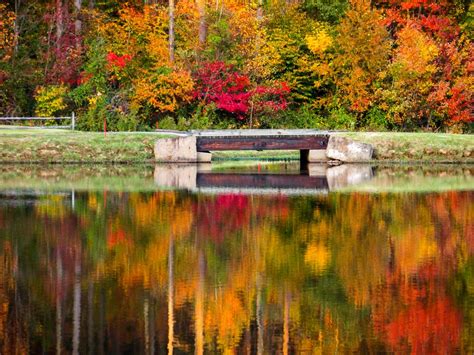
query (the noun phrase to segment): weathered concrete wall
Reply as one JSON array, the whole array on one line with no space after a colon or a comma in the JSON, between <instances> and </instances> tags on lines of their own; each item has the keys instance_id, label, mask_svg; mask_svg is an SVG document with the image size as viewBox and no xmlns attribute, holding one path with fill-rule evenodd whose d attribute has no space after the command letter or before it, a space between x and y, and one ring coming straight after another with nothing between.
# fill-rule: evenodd
<instances>
[{"instance_id":1,"label":"weathered concrete wall","mask_svg":"<svg viewBox=\"0 0 474 355\"><path fill-rule=\"evenodd\" d=\"M197 158L198 162L203 163L210 163L212 159L212 153L206 152L197 152Z\"/></svg>"},{"instance_id":2,"label":"weathered concrete wall","mask_svg":"<svg viewBox=\"0 0 474 355\"><path fill-rule=\"evenodd\" d=\"M308 158L307 158L309 163L313 163L326 162L328 159L326 155L326 150L322 149L320 150L309 150Z\"/></svg>"},{"instance_id":3,"label":"weathered concrete wall","mask_svg":"<svg viewBox=\"0 0 474 355\"><path fill-rule=\"evenodd\" d=\"M155 144L154 150L155 156L155 160L159 162L187 162L191 163L198 162L198 156L196 148L196 136L186 136L184 137L168 138L158 139Z\"/></svg>"}]
</instances>

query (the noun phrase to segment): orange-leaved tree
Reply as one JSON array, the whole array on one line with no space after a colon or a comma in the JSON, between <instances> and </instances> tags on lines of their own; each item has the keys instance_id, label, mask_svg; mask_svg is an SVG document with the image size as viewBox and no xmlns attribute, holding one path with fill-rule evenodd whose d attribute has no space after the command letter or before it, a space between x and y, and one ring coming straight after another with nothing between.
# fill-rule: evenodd
<instances>
[{"instance_id":1,"label":"orange-leaved tree","mask_svg":"<svg viewBox=\"0 0 474 355\"><path fill-rule=\"evenodd\" d=\"M1 63L9 60L13 52L16 40L15 31L15 14L7 9L5 4L0 4L0 69L0 84L4 81L6 77L6 73L1 69Z\"/></svg>"},{"instance_id":2,"label":"orange-leaved tree","mask_svg":"<svg viewBox=\"0 0 474 355\"><path fill-rule=\"evenodd\" d=\"M387 105L394 123L403 127L423 122L424 118L429 114L427 98L433 86L432 76L436 71L436 66L434 61L438 54L438 48L435 42L419 29L415 23L409 23L398 33L397 46L392 64L390 70L393 77L393 84L389 91L386 92Z\"/></svg>"},{"instance_id":3,"label":"orange-leaved tree","mask_svg":"<svg viewBox=\"0 0 474 355\"><path fill-rule=\"evenodd\" d=\"M379 10L372 8L369 0L351 0L349 9L338 27L339 34L336 39L336 54L332 66L334 71L332 76L336 86L336 92L338 103L359 116L380 102L381 89L387 76L387 65L391 50L391 40L382 20L382 16Z\"/></svg>"}]
</instances>

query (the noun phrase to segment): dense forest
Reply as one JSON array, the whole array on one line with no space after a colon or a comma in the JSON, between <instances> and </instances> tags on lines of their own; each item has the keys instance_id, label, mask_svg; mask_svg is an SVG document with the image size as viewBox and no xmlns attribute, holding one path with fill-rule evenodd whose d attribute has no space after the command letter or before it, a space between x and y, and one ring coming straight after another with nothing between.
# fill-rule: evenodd
<instances>
[{"instance_id":1,"label":"dense forest","mask_svg":"<svg viewBox=\"0 0 474 355\"><path fill-rule=\"evenodd\" d=\"M110 0L3 0L0 4L0 116L59 116L76 112L80 130L100 130L105 122L110 130L146 130L158 128L261 128L290 127L336 129L473 131L474 7L469 0L248 0L171 0L167 1L147 0L114 1Z\"/></svg>"}]
</instances>

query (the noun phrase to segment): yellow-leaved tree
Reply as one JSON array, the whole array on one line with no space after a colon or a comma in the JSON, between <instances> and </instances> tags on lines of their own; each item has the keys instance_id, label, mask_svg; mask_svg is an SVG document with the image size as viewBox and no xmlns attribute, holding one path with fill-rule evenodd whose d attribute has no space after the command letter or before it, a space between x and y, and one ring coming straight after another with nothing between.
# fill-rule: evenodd
<instances>
[{"instance_id":1,"label":"yellow-leaved tree","mask_svg":"<svg viewBox=\"0 0 474 355\"><path fill-rule=\"evenodd\" d=\"M7 9L6 4L0 4L0 61L4 61L9 59L11 55L14 48L16 38L15 35L15 14Z\"/></svg>"},{"instance_id":2,"label":"yellow-leaved tree","mask_svg":"<svg viewBox=\"0 0 474 355\"><path fill-rule=\"evenodd\" d=\"M107 40L108 64L109 68L121 85L130 86L130 94L131 108L137 110L145 108L151 113L162 114L176 111L180 103L190 101L193 84L190 73L184 69L183 63L177 57L175 62L170 61L168 35L168 13L166 7L155 5L149 5L140 10L129 7L122 8L119 13L119 17L115 20L99 26L101 33Z\"/></svg>"},{"instance_id":3,"label":"yellow-leaved tree","mask_svg":"<svg viewBox=\"0 0 474 355\"><path fill-rule=\"evenodd\" d=\"M337 92L337 100L347 109L360 116L379 102L384 80L387 76L387 65L391 51L391 40L382 20L382 15L379 10L372 8L369 0L351 0L349 9L338 27L338 35L336 39L336 55L332 63L333 71L333 78Z\"/></svg>"},{"instance_id":4,"label":"yellow-leaved tree","mask_svg":"<svg viewBox=\"0 0 474 355\"><path fill-rule=\"evenodd\" d=\"M59 114L67 108L66 100L66 96L68 92L68 87L65 85L52 85L50 86L40 87L36 89L35 95L36 105L35 114L40 117L52 117Z\"/></svg>"},{"instance_id":5,"label":"yellow-leaved tree","mask_svg":"<svg viewBox=\"0 0 474 355\"><path fill-rule=\"evenodd\" d=\"M2 69L2 62L7 62L11 58L15 45L16 41L15 28L15 14L7 9L5 4L0 4L0 85L4 82L9 75Z\"/></svg>"},{"instance_id":6,"label":"yellow-leaved tree","mask_svg":"<svg viewBox=\"0 0 474 355\"><path fill-rule=\"evenodd\" d=\"M394 60L390 68L391 74L393 78L393 84L389 90L385 93L387 107L394 122L402 127L417 123L427 116L428 112L428 96L434 85L432 78L437 70L436 66L434 62L437 56L439 51L435 42L424 33L413 23L408 23L403 29L399 31L397 41L397 48L394 56Z\"/></svg>"}]
</instances>

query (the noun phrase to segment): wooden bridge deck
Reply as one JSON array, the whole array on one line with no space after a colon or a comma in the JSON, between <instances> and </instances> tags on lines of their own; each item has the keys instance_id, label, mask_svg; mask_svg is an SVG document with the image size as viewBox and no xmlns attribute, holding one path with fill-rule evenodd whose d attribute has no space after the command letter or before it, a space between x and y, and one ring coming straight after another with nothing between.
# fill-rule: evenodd
<instances>
[{"instance_id":1,"label":"wooden bridge deck","mask_svg":"<svg viewBox=\"0 0 474 355\"><path fill-rule=\"evenodd\" d=\"M196 137L197 151L202 152L230 150L315 150L326 149L329 138L329 132L316 130L271 130L250 129L246 130L209 130L199 131L193 130L186 133Z\"/></svg>"},{"instance_id":2,"label":"wooden bridge deck","mask_svg":"<svg viewBox=\"0 0 474 355\"><path fill-rule=\"evenodd\" d=\"M260 136L254 137L250 136L216 137L201 137L199 135L196 139L197 148L197 152L219 151L230 150L255 150L259 151L264 150L311 150L326 149L329 140L329 136L321 135L316 136Z\"/></svg>"}]
</instances>

